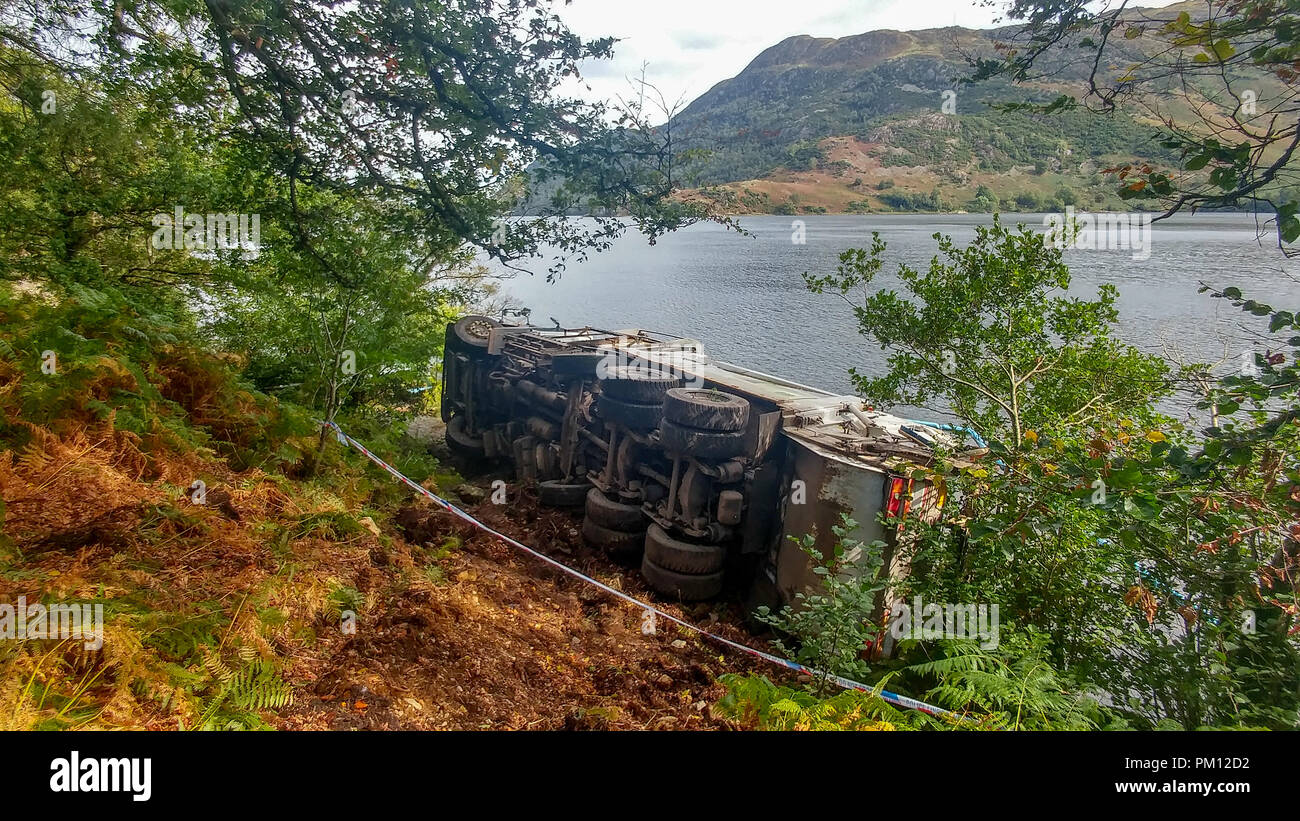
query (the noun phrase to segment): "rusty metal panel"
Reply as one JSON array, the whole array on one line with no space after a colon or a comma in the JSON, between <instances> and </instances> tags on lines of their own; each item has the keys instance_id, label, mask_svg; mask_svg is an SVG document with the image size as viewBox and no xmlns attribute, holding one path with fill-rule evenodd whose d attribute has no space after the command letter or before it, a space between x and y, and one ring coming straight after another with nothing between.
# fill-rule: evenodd
<instances>
[{"instance_id":1,"label":"rusty metal panel","mask_svg":"<svg viewBox=\"0 0 1300 821\"><path fill-rule=\"evenodd\" d=\"M795 593L817 587L818 577L812 571L808 558L793 540L810 533L815 534L817 547L824 556L829 554L837 539L831 528L839 524L841 514L847 514L859 524L853 537L868 543L877 539L888 542L891 534L877 521L886 495L887 474L819 453L803 443L792 440L794 455L794 481L803 483L803 504L797 503L795 488L785 510L783 533L776 560L777 584L783 599L792 601Z\"/></svg>"},{"instance_id":2,"label":"rusty metal panel","mask_svg":"<svg viewBox=\"0 0 1300 821\"><path fill-rule=\"evenodd\" d=\"M759 412L759 408L755 407L751 413L746 432L745 453L757 462L762 461L767 455L778 435L781 424L781 415L779 411Z\"/></svg>"}]
</instances>

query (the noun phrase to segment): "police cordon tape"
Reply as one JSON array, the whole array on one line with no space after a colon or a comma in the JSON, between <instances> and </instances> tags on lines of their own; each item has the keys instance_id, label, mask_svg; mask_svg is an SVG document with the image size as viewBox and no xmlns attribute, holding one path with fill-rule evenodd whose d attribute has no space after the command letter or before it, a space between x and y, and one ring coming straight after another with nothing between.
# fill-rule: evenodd
<instances>
[{"instance_id":1,"label":"police cordon tape","mask_svg":"<svg viewBox=\"0 0 1300 821\"><path fill-rule=\"evenodd\" d=\"M340 444L357 450L396 479L450 513L475 527L565 573L588 583L641 609L733 649L802 674L832 682L843 688L871 694L896 707L915 710L934 716L960 721L970 721L966 716L902 695L868 685L843 677L826 673L731 640L694 625L586 575L494 529L410 479L347 434L335 422L323 422L322 425L333 430Z\"/></svg>"}]
</instances>

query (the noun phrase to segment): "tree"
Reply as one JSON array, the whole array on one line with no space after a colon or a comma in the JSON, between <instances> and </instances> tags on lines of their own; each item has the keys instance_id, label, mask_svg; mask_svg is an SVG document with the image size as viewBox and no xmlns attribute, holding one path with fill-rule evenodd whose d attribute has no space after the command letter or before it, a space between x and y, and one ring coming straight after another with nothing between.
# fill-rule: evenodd
<instances>
[{"instance_id":1,"label":"tree","mask_svg":"<svg viewBox=\"0 0 1300 821\"><path fill-rule=\"evenodd\" d=\"M1027 212L1031 212L1039 210L1042 206L1042 202L1039 196L1032 192L1022 192L1016 196L1015 201L1018 209Z\"/></svg>"},{"instance_id":2,"label":"tree","mask_svg":"<svg viewBox=\"0 0 1300 821\"><path fill-rule=\"evenodd\" d=\"M474 275L462 271L474 244L506 262L549 244L560 249L551 272L561 271L566 256L599 249L627 227L621 211L652 236L703 214L704 206L667 200L687 157L667 131L650 128L644 94L618 108L571 99L560 92L581 61L609 56L613 40L581 41L543 4L513 0L347 6L242 3L146 2L124 9L75 0L68 3L6 2L0 15L0 71L7 87L0 132L9 196L1 235L8 278L32 280L58 293L68 283L146 291L182 313L203 306L207 341L242 355L257 386L310 406L329 421L345 406L427 385L447 317L473 300ZM189 243L160 250L149 241L159 218L170 219L176 207L201 219L232 214L258 219L265 240L251 253ZM600 212L594 222L553 219L574 209ZM529 204L531 218L500 219L519 203ZM44 111L50 92L58 104Z\"/></svg>"},{"instance_id":3,"label":"tree","mask_svg":"<svg viewBox=\"0 0 1300 821\"><path fill-rule=\"evenodd\" d=\"M1198 435L1158 413L1154 404L1174 385L1164 362L1112 340L1115 288L1104 285L1095 301L1066 297L1069 278L1058 251L1038 233L1005 229L997 219L964 250L938 236L941 252L925 275L900 266L899 276L913 299L870 288L886 248L877 236L871 249L846 251L836 276L807 277L809 288L841 295L862 287L866 297L854 307L862 334L892 351L884 376L854 379L864 395L881 402L933 403L979 429L989 440L987 453L944 454L920 475L945 487L950 501L944 522L910 524L910 574L901 593L934 601L999 603L1004 634L1042 633L1050 664L1087 688L1105 692L1116 710L1136 725L1296 727L1300 708L1300 553L1295 522L1300 510L1300 440L1295 353L1300 336L1272 340L1249 372L1226 375L1204 403L1217 409L1217 424ZM1256 317L1269 317L1269 334L1300 331L1296 315L1245 298L1236 288L1215 293Z\"/></svg>"},{"instance_id":4,"label":"tree","mask_svg":"<svg viewBox=\"0 0 1300 821\"><path fill-rule=\"evenodd\" d=\"M1118 413L1140 408L1165 389L1163 364L1109 337L1117 319L1114 286L1102 286L1095 301L1066 296L1070 278L1060 250L1030 229L1010 230L996 216L991 227L979 226L973 244L960 249L947 237L935 233L940 251L924 274L900 263L897 275L915 301L872 285L883 265L886 244L874 233L872 248L843 251L835 275L804 275L807 286L815 293L833 292L851 303L862 334L890 352L888 374L872 378L853 371L854 383L864 397L880 402L927 406L934 400L950 402L952 411L979 429L1021 446L1027 431L1072 424L1087 413L1103 407ZM850 293L862 292L861 302L849 301Z\"/></svg>"},{"instance_id":5,"label":"tree","mask_svg":"<svg viewBox=\"0 0 1300 821\"><path fill-rule=\"evenodd\" d=\"M613 39L584 41L569 31L546 3L533 0L477 0L347 5L238 3L186 1L107 6L87 0L29 4L8 0L0 39L75 78L98 72L109 86L134 87L154 100L188 105L182 119L198 120L235 143L252 167L268 169L287 183L287 230L308 254L315 241L300 223L299 186L309 184L322 191L375 196L416 209L423 218L406 226L430 247L475 243L503 261L530 255L547 243L570 255L606 245L626 227L613 213L624 212L651 237L705 214L703 204L670 202L679 157L654 129L633 115L562 95L560 86L577 75L580 62L610 57ZM504 231L497 219L514 201L545 189L545 202L533 202L533 219L514 221ZM554 218L577 207L604 215L585 226ZM259 212L264 204L252 193L233 210Z\"/></svg>"},{"instance_id":6,"label":"tree","mask_svg":"<svg viewBox=\"0 0 1300 821\"><path fill-rule=\"evenodd\" d=\"M441 241L430 245L418 229L423 215L412 206L350 191L321 192L306 182L292 186L250 158L245 146L204 133L150 110L148 96L119 85L102 85L86 74L77 84L0 46L0 73L17 92L6 100L0 120L0 149L8 191L0 234L4 279L33 283L70 311L88 312L91 304L147 305L177 324L192 327L196 304L204 308L203 335L221 351L240 354L255 387L313 408L328 422L345 406L365 397L410 403L409 388L429 385L431 361L441 350L442 331L455 306L469 301L463 274L448 279L446 269L465 262ZM263 204L266 231L257 250L209 248L205 231L199 247L190 247L182 223L168 229L167 248L156 247L158 216L172 220L181 202L204 221L228 203L253 197ZM41 110L42 89L54 90L57 103L50 112ZM50 348L57 354L74 354L70 336ZM143 318L129 327L146 334Z\"/></svg>"},{"instance_id":7,"label":"tree","mask_svg":"<svg viewBox=\"0 0 1300 821\"><path fill-rule=\"evenodd\" d=\"M972 208L978 211L985 212L992 212L997 210L998 200L996 194L984 184L980 184L977 189L975 196L972 202Z\"/></svg>"},{"instance_id":8,"label":"tree","mask_svg":"<svg viewBox=\"0 0 1300 821\"><path fill-rule=\"evenodd\" d=\"M212 167L198 162L197 156L216 149L200 130L180 119L159 119L145 96L129 88L109 90L89 78L73 79L0 41L0 84L8 92L0 97L0 175L7 195L0 202L0 279L40 281L55 288L76 282L92 287L109 283L153 284L182 281L205 275L209 267L199 258L151 253L149 242L154 214L171 214L177 202L202 202L213 186Z\"/></svg>"},{"instance_id":9,"label":"tree","mask_svg":"<svg viewBox=\"0 0 1300 821\"><path fill-rule=\"evenodd\" d=\"M969 56L975 81L1002 75L1020 83L1065 73L1079 64L1079 51L1085 56L1082 96L1062 95L1046 105L1016 104L1010 107L1058 113L1082 106L1107 115L1126 107L1143 109L1162 124L1165 147L1179 151L1181 171L1146 164L1122 164L1110 170L1120 183L1119 194L1126 199L1155 199L1167 210L1158 219L1186 210L1249 205L1274 215L1279 243L1284 247L1300 238L1300 205L1282 197L1282 189L1296 182L1295 156L1300 144L1300 74L1294 64L1300 52L1300 13L1286 0L1215 0L1198 8L1130 9L1127 0L1014 0L1008 4L1007 18L1022 23L999 47L1000 57ZM1183 112L1192 114L1193 126L1179 124L1186 121Z\"/></svg>"},{"instance_id":10,"label":"tree","mask_svg":"<svg viewBox=\"0 0 1300 821\"><path fill-rule=\"evenodd\" d=\"M313 223L315 254L324 255L335 275L326 278L316 256L270 233L267 249L254 261L236 267L228 273L227 287L209 289L205 295L215 317L205 325L205 336L220 350L238 353L246 362L246 374L257 388L318 410L321 420L332 423L343 407L369 401L401 406L413 403L412 389L430 385L432 361L442 352L443 330L457 308L457 288L445 269L460 262L430 257L406 235L386 230L399 218L390 205L304 190L302 207Z\"/></svg>"}]
</instances>

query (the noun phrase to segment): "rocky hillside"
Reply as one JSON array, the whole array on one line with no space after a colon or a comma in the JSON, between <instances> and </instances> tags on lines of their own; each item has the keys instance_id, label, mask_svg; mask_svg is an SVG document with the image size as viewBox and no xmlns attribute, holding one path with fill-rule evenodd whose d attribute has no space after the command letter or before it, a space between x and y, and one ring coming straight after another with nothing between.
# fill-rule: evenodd
<instances>
[{"instance_id":1,"label":"rocky hillside","mask_svg":"<svg viewBox=\"0 0 1300 821\"><path fill-rule=\"evenodd\" d=\"M693 102L672 123L685 145L710 152L692 184L724 199L735 212L791 213L1061 208L1069 204L1101 208L1125 208L1100 171L1118 162L1171 160L1153 140L1156 122L1139 111L1122 111L1106 118L1082 111L1044 115L994 110L996 103L1049 102L1062 93L1079 94L1091 64L1056 54L1050 58L1050 80L1015 86L998 81L966 86L957 80L968 73L965 56L992 56L994 42L1013 33L1010 29L978 30L951 27L910 32L876 31L844 38L791 37L763 51L737 76L721 82ZM1123 45L1134 59L1158 42L1142 36ZM1195 18L1197 4L1185 4Z\"/></svg>"}]
</instances>

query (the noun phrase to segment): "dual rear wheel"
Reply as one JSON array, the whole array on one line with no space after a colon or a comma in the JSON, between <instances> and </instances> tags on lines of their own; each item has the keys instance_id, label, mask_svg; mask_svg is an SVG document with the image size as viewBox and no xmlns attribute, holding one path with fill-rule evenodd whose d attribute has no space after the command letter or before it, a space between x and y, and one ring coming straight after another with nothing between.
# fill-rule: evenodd
<instances>
[{"instance_id":1,"label":"dual rear wheel","mask_svg":"<svg viewBox=\"0 0 1300 821\"><path fill-rule=\"evenodd\" d=\"M659 439L665 450L676 458L688 457L705 462L719 462L744 455L747 449L747 430L751 406L744 398L713 389L680 387L666 390L663 406L663 419L659 427ZM641 572L648 584L659 593L683 601L694 601L712 598L722 591L727 553L726 545L685 540L673 536L656 523L647 529Z\"/></svg>"},{"instance_id":2,"label":"dual rear wheel","mask_svg":"<svg viewBox=\"0 0 1300 821\"><path fill-rule=\"evenodd\" d=\"M659 431L660 440L665 450L674 455L689 456L702 461L722 461L743 455L746 449L746 434L751 406L744 398L713 389L681 387L668 390L664 398L663 419Z\"/></svg>"},{"instance_id":3,"label":"dual rear wheel","mask_svg":"<svg viewBox=\"0 0 1300 821\"><path fill-rule=\"evenodd\" d=\"M591 487L586 496L584 520L582 530L584 540L588 545L601 550L617 561L633 564L640 556L644 546L647 521L640 506L611 499L599 488Z\"/></svg>"},{"instance_id":4,"label":"dual rear wheel","mask_svg":"<svg viewBox=\"0 0 1300 821\"><path fill-rule=\"evenodd\" d=\"M657 524L651 524L646 533L641 571L648 585L661 594L684 601L695 601L712 598L722 591L726 550L724 545L694 543L673 538Z\"/></svg>"}]
</instances>

